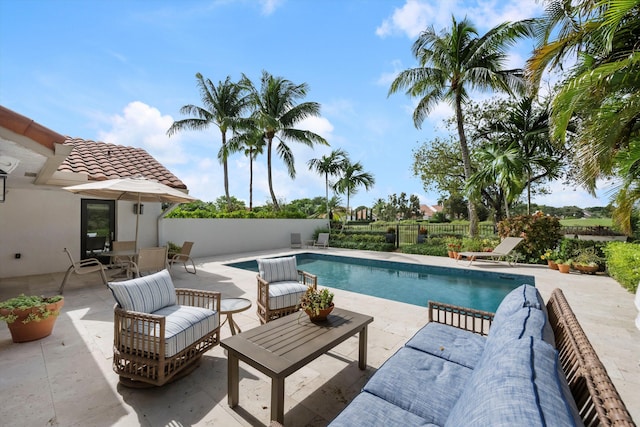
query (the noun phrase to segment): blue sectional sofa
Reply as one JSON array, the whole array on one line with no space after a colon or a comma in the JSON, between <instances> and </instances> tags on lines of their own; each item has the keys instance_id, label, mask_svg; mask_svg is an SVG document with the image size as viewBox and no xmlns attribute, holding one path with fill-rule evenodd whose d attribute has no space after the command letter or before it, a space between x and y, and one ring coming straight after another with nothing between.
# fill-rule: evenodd
<instances>
[{"instance_id":1,"label":"blue sectional sofa","mask_svg":"<svg viewBox=\"0 0 640 427\"><path fill-rule=\"evenodd\" d=\"M506 295L495 314L430 302L430 322L419 331L372 376L361 392L330 425L334 427L349 426L540 426L635 425L597 357L587 357L594 369L578 369L578 365L585 362L585 358L574 355L586 352L588 348L576 348L575 336L580 334L593 352L579 325L560 291L554 291L551 317L536 287L523 285ZM590 390L595 394L607 393L615 402L610 413L598 409L602 403L594 400ZM597 375L608 380L607 390L585 387L596 383L589 375L595 369ZM625 422L620 424L610 423L611 419ZM561 342L556 350L556 336Z\"/></svg>"}]
</instances>

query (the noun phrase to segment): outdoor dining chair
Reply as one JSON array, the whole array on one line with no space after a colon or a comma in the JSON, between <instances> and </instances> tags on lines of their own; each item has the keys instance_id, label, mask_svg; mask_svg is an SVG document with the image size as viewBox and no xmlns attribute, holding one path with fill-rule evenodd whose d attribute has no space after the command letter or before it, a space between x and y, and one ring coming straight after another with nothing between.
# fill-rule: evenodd
<instances>
[{"instance_id":1,"label":"outdoor dining chair","mask_svg":"<svg viewBox=\"0 0 640 427\"><path fill-rule=\"evenodd\" d=\"M119 268L126 273L127 278L130 278L134 269L135 255L125 256L111 256L110 267L113 268ZM114 252L125 252L129 251L135 254L136 245L136 241L111 241L111 250Z\"/></svg>"},{"instance_id":2,"label":"outdoor dining chair","mask_svg":"<svg viewBox=\"0 0 640 427\"><path fill-rule=\"evenodd\" d=\"M88 274L97 272L99 273L104 285L107 286L108 282L104 266L97 258L90 258L75 262L70 252L67 248L64 248L64 252L68 255L71 264L68 268L59 289L58 293L63 295L64 287L70 275L73 273L80 275Z\"/></svg>"},{"instance_id":3,"label":"outdoor dining chair","mask_svg":"<svg viewBox=\"0 0 640 427\"><path fill-rule=\"evenodd\" d=\"M168 247L164 246L165 247L159 247L143 248L139 250L136 261L133 266L136 277L140 277L143 272L157 272L168 268Z\"/></svg>"}]
</instances>

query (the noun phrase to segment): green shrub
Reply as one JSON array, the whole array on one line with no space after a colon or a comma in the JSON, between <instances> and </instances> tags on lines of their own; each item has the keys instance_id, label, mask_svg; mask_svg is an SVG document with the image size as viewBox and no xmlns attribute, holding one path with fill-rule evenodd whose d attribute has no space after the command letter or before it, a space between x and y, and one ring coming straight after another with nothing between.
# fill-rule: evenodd
<instances>
[{"instance_id":1,"label":"green shrub","mask_svg":"<svg viewBox=\"0 0 640 427\"><path fill-rule=\"evenodd\" d=\"M400 252L404 253L425 255L436 256L447 256L448 249L445 240L442 238L427 238L424 242L420 244L404 245L400 247Z\"/></svg>"},{"instance_id":2,"label":"green shrub","mask_svg":"<svg viewBox=\"0 0 640 427\"><path fill-rule=\"evenodd\" d=\"M621 242L610 242L604 249L607 267L609 275L621 284L625 288L632 292L636 292L640 278L640 245L631 243Z\"/></svg>"},{"instance_id":3,"label":"green shrub","mask_svg":"<svg viewBox=\"0 0 640 427\"><path fill-rule=\"evenodd\" d=\"M518 245L517 250L524 256L525 262L532 263L545 263L540 257L547 249L556 247L562 239L561 226L559 219L557 217L547 216L541 213L531 215L521 215L508 218L498 223L498 233L502 238L510 236L519 237L523 237L525 240Z\"/></svg>"}]
</instances>

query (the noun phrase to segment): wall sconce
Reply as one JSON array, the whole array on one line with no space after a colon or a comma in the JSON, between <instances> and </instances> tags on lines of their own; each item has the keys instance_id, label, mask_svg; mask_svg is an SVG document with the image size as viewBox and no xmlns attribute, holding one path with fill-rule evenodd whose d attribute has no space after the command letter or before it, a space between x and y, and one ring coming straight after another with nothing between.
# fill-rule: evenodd
<instances>
[{"instance_id":1,"label":"wall sconce","mask_svg":"<svg viewBox=\"0 0 640 427\"><path fill-rule=\"evenodd\" d=\"M6 184L7 174L3 173L2 169L1 171L0 169L0 203L4 203L6 199Z\"/></svg>"},{"instance_id":2,"label":"wall sconce","mask_svg":"<svg viewBox=\"0 0 640 427\"><path fill-rule=\"evenodd\" d=\"M137 203L133 205L133 213L137 215L142 215L144 206L143 204L137 204Z\"/></svg>"}]
</instances>

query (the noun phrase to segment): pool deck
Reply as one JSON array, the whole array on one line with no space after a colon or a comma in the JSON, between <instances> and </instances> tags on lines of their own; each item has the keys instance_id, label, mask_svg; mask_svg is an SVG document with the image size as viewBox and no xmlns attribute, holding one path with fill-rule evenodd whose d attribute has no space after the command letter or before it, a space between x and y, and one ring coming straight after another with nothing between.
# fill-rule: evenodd
<instances>
[{"instance_id":1,"label":"pool deck","mask_svg":"<svg viewBox=\"0 0 640 427\"><path fill-rule=\"evenodd\" d=\"M244 364L240 364L240 405L232 410L227 405L227 359L220 345L206 353L199 368L189 376L164 387L144 390L128 389L118 385L118 378L112 370L113 314L114 299L101 283L93 277L72 276L65 288L65 306L52 335L37 342L14 344L4 321L0 326L0 419L11 420L10 425L49 426L260 426L269 424L270 384L269 378ZM187 274L179 265L174 266L172 276L176 286L220 291L224 297L243 297L253 300L251 310L233 315L243 331L259 325L255 312L256 284L255 273L225 266L229 262L302 252L313 252L460 268L531 275L536 277L536 285L546 301L554 288L561 288L636 422L640 422L640 332L633 323L637 313L633 301L635 297L610 278L602 275L561 274L544 266L519 265L511 268L505 263L476 262L472 266L446 258L404 254L346 250L329 248L316 250L283 250L196 259L198 275ZM335 303L341 307L374 316L374 322L369 326L367 370L359 371L357 364L358 339L351 338L287 378L285 388L285 426L325 426L352 400L375 370L427 322L426 308L335 289ZM55 294L64 273L0 279L0 301L22 292L29 294ZM222 339L230 336L229 326L222 327Z\"/></svg>"}]
</instances>

